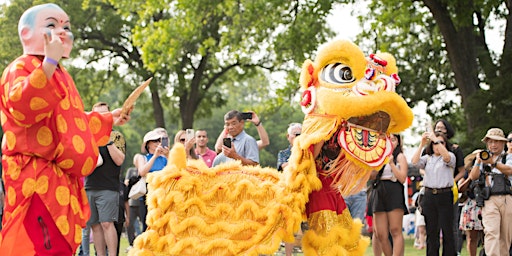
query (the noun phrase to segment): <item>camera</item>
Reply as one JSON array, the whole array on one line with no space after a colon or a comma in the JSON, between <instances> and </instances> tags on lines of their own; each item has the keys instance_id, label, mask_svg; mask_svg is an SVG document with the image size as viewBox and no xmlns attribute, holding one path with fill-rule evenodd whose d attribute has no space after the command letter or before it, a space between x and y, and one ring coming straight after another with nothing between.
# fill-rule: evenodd
<instances>
[{"instance_id":1,"label":"camera","mask_svg":"<svg viewBox=\"0 0 512 256\"><path fill-rule=\"evenodd\" d=\"M252 119L253 115L252 112L242 112L241 115L243 120L248 120Z\"/></svg>"},{"instance_id":2,"label":"camera","mask_svg":"<svg viewBox=\"0 0 512 256\"><path fill-rule=\"evenodd\" d=\"M490 151L486 150L482 150L479 154L480 159L485 161L485 160L489 159L492 155L492 153Z\"/></svg>"},{"instance_id":3,"label":"camera","mask_svg":"<svg viewBox=\"0 0 512 256\"><path fill-rule=\"evenodd\" d=\"M485 182L486 173L492 172L491 171L491 166L487 165L483 165L483 170L480 175L478 179L475 180L471 183L470 188L473 192L476 203L477 206L482 207L484 206L484 201L490 198L490 187L486 187Z\"/></svg>"}]
</instances>

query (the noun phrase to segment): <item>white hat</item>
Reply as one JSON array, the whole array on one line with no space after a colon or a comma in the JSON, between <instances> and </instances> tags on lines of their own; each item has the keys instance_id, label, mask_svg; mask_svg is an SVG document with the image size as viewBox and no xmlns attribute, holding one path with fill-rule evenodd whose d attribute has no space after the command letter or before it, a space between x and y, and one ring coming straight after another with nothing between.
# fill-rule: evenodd
<instances>
[{"instance_id":1,"label":"white hat","mask_svg":"<svg viewBox=\"0 0 512 256\"><path fill-rule=\"evenodd\" d=\"M505 136L503 130L499 128L492 128L488 130L485 136L482 140L483 142L487 142L488 139L491 139L499 141L503 141L507 142L508 140Z\"/></svg>"},{"instance_id":2,"label":"white hat","mask_svg":"<svg viewBox=\"0 0 512 256\"><path fill-rule=\"evenodd\" d=\"M147 153L146 146L148 141L156 140L161 139L162 135L157 131L154 130L150 131L144 135L143 142L141 146L141 152L145 154L149 153L148 151Z\"/></svg>"}]
</instances>

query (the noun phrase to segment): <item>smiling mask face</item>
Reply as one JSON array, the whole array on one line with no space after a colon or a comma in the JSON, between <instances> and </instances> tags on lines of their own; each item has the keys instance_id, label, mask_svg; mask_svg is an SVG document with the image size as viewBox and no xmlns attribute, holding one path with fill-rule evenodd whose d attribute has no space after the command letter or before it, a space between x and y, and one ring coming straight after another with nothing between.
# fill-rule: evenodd
<instances>
[{"instance_id":1,"label":"smiling mask face","mask_svg":"<svg viewBox=\"0 0 512 256\"><path fill-rule=\"evenodd\" d=\"M45 56L44 45L44 34L51 35L51 30L55 30L64 47L64 52L62 57L68 58L72 49L74 37L71 31L70 21L68 15L58 6L54 4L45 4L34 6L25 11L19 20L18 29L23 48L23 54Z\"/></svg>"}]
</instances>

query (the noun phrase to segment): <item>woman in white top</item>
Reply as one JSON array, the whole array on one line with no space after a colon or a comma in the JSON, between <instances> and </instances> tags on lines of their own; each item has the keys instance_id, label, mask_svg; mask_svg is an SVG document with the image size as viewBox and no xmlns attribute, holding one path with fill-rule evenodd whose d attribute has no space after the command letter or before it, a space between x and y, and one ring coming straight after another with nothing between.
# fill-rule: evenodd
<instances>
[{"instance_id":1,"label":"woman in white top","mask_svg":"<svg viewBox=\"0 0 512 256\"><path fill-rule=\"evenodd\" d=\"M408 170L408 166L406 158L402 151L401 135L391 134L391 141L393 148L393 153L390 157L390 161L378 173L372 192L372 207L374 227L374 236L377 240L374 240L374 246L378 240L382 251L386 256L391 255L399 256L404 254L404 240L402 230L403 217L407 210L405 203L404 187L403 185L406 179ZM393 248L389 240L390 233L393 241Z\"/></svg>"},{"instance_id":2,"label":"woman in white top","mask_svg":"<svg viewBox=\"0 0 512 256\"><path fill-rule=\"evenodd\" d=\"M425 192L422 204L422 210L425 220L427 235L427 255L439 255L440 242L439 235L441 229L443 236L443 255L456 255L454 235L452 227L454 219L453 204L453 195L452 188L454 181L453 175L455 163L455 155L447 149L452 147L447 140L446 136L442 133L423 132L420 145L414 154L411 161L414 166L425 170L423 182ZM422 151L425 146L425 155L420 157Z\"/></svg>"}]
</instances>

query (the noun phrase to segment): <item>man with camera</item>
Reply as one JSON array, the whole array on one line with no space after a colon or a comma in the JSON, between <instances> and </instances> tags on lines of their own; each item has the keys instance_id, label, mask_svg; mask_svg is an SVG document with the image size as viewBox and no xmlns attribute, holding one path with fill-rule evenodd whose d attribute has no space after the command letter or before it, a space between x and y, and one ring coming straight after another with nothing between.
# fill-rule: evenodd
<instances>
[{"instance_id":1,"label":"man with camera","mask_svg":"<svg viewBox=\"0 0 512 256\"><path fill-rule=\"evenodd\" d=\"M475 191L476 200L484 203L482 211L482 220L484 228L484 246L486 255L504 255L501 253L509 251L512 240L512 222L505 218L512 216L512 208L510 204L512 201L512 189L511 185L512 177L512 155L505 152L505 143L508 141L501 129L497 128L492 128L487 131L485 136L482 140L486 145L487 150L483 150L477 155L475 163L469 175L469 180L480 180L480 185Z\"/></svg>"}]
</instances>

